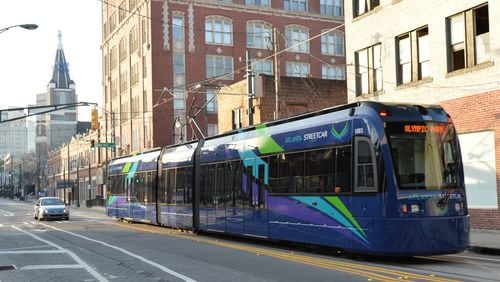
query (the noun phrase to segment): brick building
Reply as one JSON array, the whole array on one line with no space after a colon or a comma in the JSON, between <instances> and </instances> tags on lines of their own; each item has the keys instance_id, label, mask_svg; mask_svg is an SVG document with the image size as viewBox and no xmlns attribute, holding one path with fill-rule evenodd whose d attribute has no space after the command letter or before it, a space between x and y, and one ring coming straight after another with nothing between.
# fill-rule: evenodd
<instances>
[{"instance_id":1,"label":"brick building","mask_svg":"<svg viewBox=\"0 0 500 282\"><path fill-rule=\"evenodd\" d=\"M217 122L218 100L211 100L221 85L229 85L244 78L246 63L246 50L250 50L254 70L262 73L274 75L273 49L276 42L278 51L287 50L279 54L279 75L292 76L345 79L345 61L342 1L293 1L289 0L263 1L235 0L231 1L197 0L109 0L102 3L103 36L102 43L104 120L101 120L101 131L125 153L171 144L180 138L180 132L175 133L175 120L185 125L190 113L210 101L203 109L204 113L195 119L201 130L193 133L198 137L212 135L218 133ZM191 126L181 126L182 135L192 139ZM277 40L273 40L275 27Z\"/></svg>"},{"instance_id":2,"label":"brick building","mask_svg":"<svg viewBox=\"0 0 500 282\"><path fill-rule=\"evenodd\" d=\"M500 1L477 0L437 1L433 0L411 1L382 0L378 1L345 0L346 48L348 101L370 100L427 104L442 104L455 122L460 139L471 224L473 228L500 229L499 189L500 171L500 133L499 128L500 112L496 106L499 102L500 87L498 83L500 67L494 62L500 60L500 38L494 35L500 32L500 26L495 21L500 18ZM358 36L365 33L370 36Z\"/></svg>"},{"instance_id":3,"label":"brick building","mask_svg":"<svg viewBox=\"0 0 500 282\"><path fill-rule=\"evenodd\" d=\"M279 118L284 118L307 112L315 111L337 105L345 104L347 100L345 80L331 80L311 78L281 77L278 92L278 98ZM235 129L249 126L247 86L247 80L243 80L232 85L220 89L217 98L219 103L224 106L219 107L218 115L219 125L219 129L221 133ZM276 109L276 101L274 76L266 75L260 75L255 80L255 97L253 101L254 115L253 113L254 124L257 124L274 120Z\"/></svg>"}]
</instances>

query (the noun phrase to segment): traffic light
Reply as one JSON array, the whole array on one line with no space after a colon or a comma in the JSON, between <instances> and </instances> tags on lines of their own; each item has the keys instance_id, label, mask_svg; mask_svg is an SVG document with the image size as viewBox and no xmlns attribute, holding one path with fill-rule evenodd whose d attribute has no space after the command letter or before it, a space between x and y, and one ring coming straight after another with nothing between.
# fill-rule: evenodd
<instances>
[{"instance_id":1,"label":"traffic light","mask_svg":"<svg viewBox=\"0 0 500 282\"><path fill-rule=\"evenodd\" d=\"M93 140L90 140L90 149L93 150L95 149L95 140L91 139Z\"/></svg>"},{"instance_id":2,"label":"traffic light","mask_svg":"<svg viewBox=\"0 0 500 282\"><path fill-rule=\"evenodd\" d=\"M93 108L91 111L91 129L98 129L99 125L98 122L98 112L96 108Z\"/></svg>"}]
</instances>

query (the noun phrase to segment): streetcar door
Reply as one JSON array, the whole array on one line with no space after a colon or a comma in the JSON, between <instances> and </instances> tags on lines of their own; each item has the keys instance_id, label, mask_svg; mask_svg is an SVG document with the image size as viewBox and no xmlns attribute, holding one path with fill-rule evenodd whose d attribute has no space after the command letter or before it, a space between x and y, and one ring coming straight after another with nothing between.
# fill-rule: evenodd
<instances>
[{"instance_id":1,"label":"streetcar door","mask_svg":"<svg viewBox=\"0 0 500 282\"><path fill-rule=\"evenodd\" d=\"M226 193L227 197L226 204L226 232L236 234L243 234L244 230L243 203L242 182L242 178L243 166L242 161L238 160L239 161L233 161L227 164L226 169Z\"/></svg>"},{"instance_id":2,"label":"streetcar door","mask_svg":"<svg viewBox=\"0 0 500 282\"><path fill-rule=\"evenodd\" d=\"M266 209L267 203L266 205L267 200L266 185L264 179L266 175L265 171L266 169L266 163L259 159L253 159L249 160L246 160L245 165L246 165L245 174L243 178L244 208L244 234L247 235L268 238L268 214Z\"/></svg>"}]
</instances>

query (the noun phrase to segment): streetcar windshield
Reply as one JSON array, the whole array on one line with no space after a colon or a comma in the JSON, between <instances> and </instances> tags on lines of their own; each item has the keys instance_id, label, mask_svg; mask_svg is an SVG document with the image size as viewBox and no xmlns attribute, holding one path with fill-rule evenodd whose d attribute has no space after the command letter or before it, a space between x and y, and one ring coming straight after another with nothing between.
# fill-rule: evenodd
<instances>
[{"instance_id":1,"label":"streetcar windshield","mask_svg":"<svg viewBox=\"0 0 500 282\"><path fill-rule=\"evenodd\" d=\"M407 190L414 189L442 189L456 187L458 178L457 159L460 157L457 151L455 129L451 123L422 122L416 123L395 122L386 124L386 131L389 141L394 168L399 187L399 189Z\"/></svg>"}]
</instances>

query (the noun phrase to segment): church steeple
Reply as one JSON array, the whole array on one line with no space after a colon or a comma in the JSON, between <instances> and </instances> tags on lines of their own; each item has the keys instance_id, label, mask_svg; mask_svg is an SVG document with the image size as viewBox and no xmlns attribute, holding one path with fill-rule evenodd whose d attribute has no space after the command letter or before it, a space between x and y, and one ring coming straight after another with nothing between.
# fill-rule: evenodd
<instances>
[{"instance_id":1,"label":"church steeple","mask_svg":"<svg viewBox=\"0 0 500 282\"><path fill-rule=\"evenodd\" d=\"M52 78L50 82L55 84L55 88L66 89L70 88L70 84L74 88L74 82L70 78L68 64L66 61L62 44L62 35L60 30L58 33L58 46L56 54L55 61L53 69L53 74Z\"/></svg>"}]
</instances>

